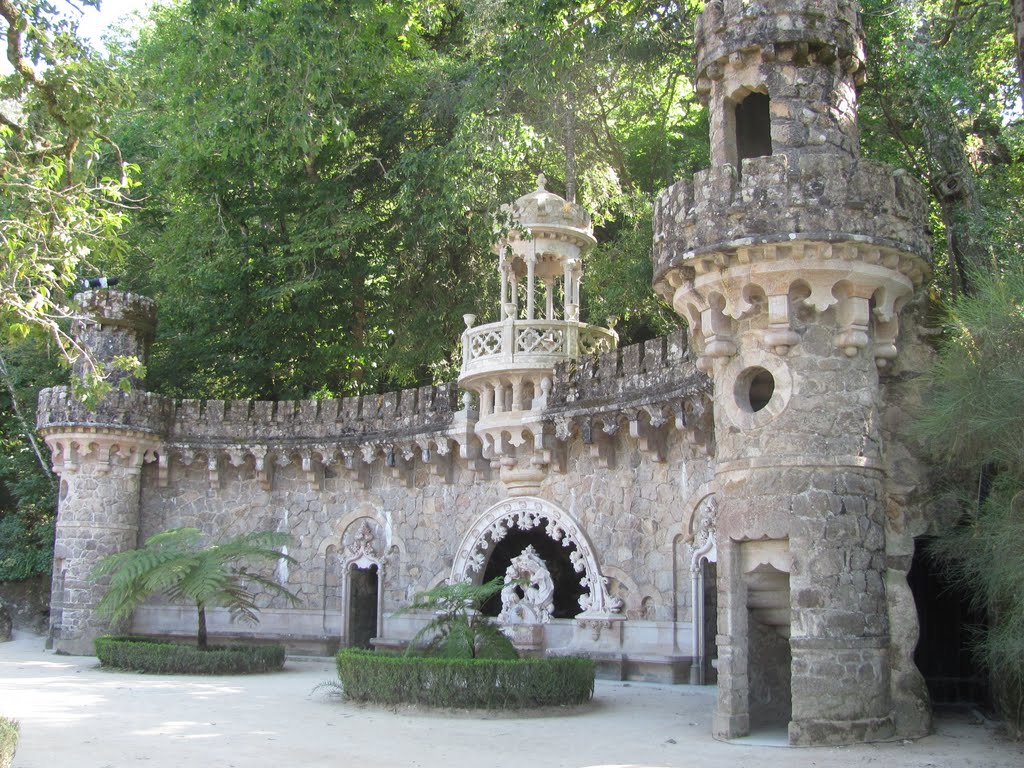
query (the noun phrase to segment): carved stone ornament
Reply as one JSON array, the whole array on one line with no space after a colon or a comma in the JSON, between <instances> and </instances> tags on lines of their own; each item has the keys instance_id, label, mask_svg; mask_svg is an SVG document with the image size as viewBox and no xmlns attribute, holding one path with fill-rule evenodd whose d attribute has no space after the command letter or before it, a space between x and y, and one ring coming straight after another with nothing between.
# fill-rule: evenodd
<instances>
[{"instance_id":1,"label":"carved stone ornament","mask_svg":"<svg viewBox=\"0 0 1024 768\"><path fill-rule=\"evenodd\" d=\"M502 609L498 617L498 622L510 624L541 624L550 622L554 607L554 582L543 560L531 545L525 548L521 554L513 558L504 576L505 585L501 592Z\"/></svg>"},{"instance_id":2,"label":"carved stone ornament","mask_svg":"<svg viewBox=\"0 0 1024 768\"><path fill-rule=\"evenodd\" d=\"M376 543L377 538L369 520L363 519L362 524L345 544L346 562L360 569L365 569L375 565L380 565L381 559Z\"/></svg>"},{"instance_id":3,"label":"carved stone ornament","mask_svg":"<svg viewBox=\"0 0 1024 768\"><path fill-rule=\"evenodd\" d=\"M567 548L574 547L568 556L576 573L582 574L580 582L584 590L579 601L583 616L604 616L620 613L623 602L609 593L606 579L600 571L593 547L584 532L571 516L552 503L539 498L525 496L511 498L498 503L478 518L461 542L451 573L451 582L470 581L485 568L488 557L494 546L513 529L528 531L542 527L547 536Z\"/></svg>"}]
</instances>

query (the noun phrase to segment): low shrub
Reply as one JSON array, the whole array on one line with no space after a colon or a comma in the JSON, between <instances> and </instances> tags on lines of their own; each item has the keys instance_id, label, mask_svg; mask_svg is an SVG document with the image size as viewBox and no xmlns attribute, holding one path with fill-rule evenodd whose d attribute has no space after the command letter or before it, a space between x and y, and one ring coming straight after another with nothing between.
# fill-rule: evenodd
<instances>
[{"instance_id":1,"label":"low shrub","mask_svg":"<svg viewBox=\"0 0 1024 768\"><path fill-rule=\"evenodd\" d=\"M0 768L10 768L16 749L19 734L19 730L17 722L4 717L0 717Z\"/></svg>"},{"instance_id":2,"label":"low shrub","mask_svg":"<svg viewBox=\"0 0 1024 768\"><path fill-rule=\"evenodd\" d=\"M285 647L280 645L240 646L226 647L216 645L202 651L195 646L171 642L145 639L103 636L95 641L96 654L103 666L132 671L159 674L199 674L212 675L257 673L281 670L285 660Z\"/></svg>"},{"instance_id":3,"label":"low shrub","mask_svg":"<svg viewBox=\"0 0 1024 768\"><path fill-rule=\"evenodd\" d=\"M591 659L568 657L536 659L455 659L415 656L396 656L348 648L337 654L337 668L344 696L350 700L389 705L404 704L473 709L512 709L562 705L578 705L591 700L594 688L595 666Z\"/></svg>"}]
</instances>

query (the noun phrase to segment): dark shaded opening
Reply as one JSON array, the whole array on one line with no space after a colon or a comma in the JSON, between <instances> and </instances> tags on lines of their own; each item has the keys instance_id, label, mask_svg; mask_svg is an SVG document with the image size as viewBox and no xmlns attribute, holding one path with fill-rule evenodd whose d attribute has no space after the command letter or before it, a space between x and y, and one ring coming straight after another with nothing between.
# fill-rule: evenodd
<instances>
[{"instance_id":1,"label":"dark shaded opening","mask_svg":"<svg viewBox=\"0 0 1024 768\"><path fill-rule=\"evenodd\" d=\"M350 647L371 649L371 641L377 634L378 576L378 566L372 565L366 569L360 569L353 566L349 572L350 585L349 598L348 641Z\"/></svg>"},{"instance_id":2,"label":"dark shaded opening","mask_svg":"<svg viewBox=\"0 0 1024 768\"><path fill-rule=\"evenodd\" d=\"M703 642L700 676L699 684L715 684L717 680L717 669L715 665L718 656L716 639L718 626L717 615L718 606L717 581L717 567L716 563L705 561L702 566L704 570L703 587Z\"/></svg>"},{"instance_id":3,"label":"dark shaded opening","mask_svg":"<svg viewBox=\"0 0 1024 768\"><path fill-rule=\"evenodd\" d=\"M914 655L915 663L925 679L931 699L935 704L974 704L988 707L991 703L991 691L988 676L972 651L972 642L987 625L985 617L972 607L969 596L962 587L951 583L944 573L942 566L928 551L928 538L917 539L911 568L907 578L915 600L919 624L919 639Z\"/></svg>"},{"instance_id":4,"label":"dark shaded opening","mask_svg":"<svg viewBox=\"0 0 1024 768\"><path fill-rule=\"evenodd\" d=\"M572 618L581 612L579 599L585 592L580 582L581 574L576 573L570 560L570 554L576 550L574 543L567 547L544 534L548 520L543 519L537 528L527 531L516 529L510 530L504 538L496 544L487 564L484 575L485 582L497 577L503 577L513 558L521 554L526 547L531 545L545 564L555 584L553 618ZM492 596L480 609L486 616L497 616L501 610L500 594Z\"/></svg>"},{"instance_id":5,"label":"dark shaded opening","mask_svg":"<svg viewBox=\"0 0 1024 768\"><path fill-rule=\"evenodd\" d=\"M757 368L754 372L750 380L749 389L749 399L751 410L757 412L765 408L770 401L773 395L775 387L774 378L770 372L762 368Z\"/></svg>"},{"instance_id":6,"label":"dark shaded opening","mask_svg":"<svg viewBox=\"0 0 1024 768\"><path fill-rule=\"evenodd\" d=\"M743 159L772 155L770 104L770 96L762 93L751 93L735 106L736 142L738 165L742 164Z\"/></svg>"}]
</instances>

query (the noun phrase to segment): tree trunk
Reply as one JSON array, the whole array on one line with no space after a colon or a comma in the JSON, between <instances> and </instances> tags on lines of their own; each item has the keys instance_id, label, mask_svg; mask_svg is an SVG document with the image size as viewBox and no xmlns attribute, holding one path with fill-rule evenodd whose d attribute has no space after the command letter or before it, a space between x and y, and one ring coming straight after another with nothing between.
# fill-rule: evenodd
<instances>
[{"instance_id":1,"label":"tree trunk","mask_svg":"<svg viewBox=\"0 0 1024 768\"><path fill-rule=\"evenodd\" d=\"M1016 46L1017 62L1019 78L1019 86L1021 91L1022 99L1024 99L1024 0L1012 0L1011 4L1014 27L1014 35Z\"/></svg>"},{"instance_id":2,"label":"tree trunk","mask_svg":"<svg viewBox=\"0 0 1024 768\"><path fill-rule=\"evenodd\" d=\"M920 100L920 115L928 161L931 190L940 207L943 221L946 228L951 286L956 295L970 294L973 276L985 270L987 265L986 254L978 236L983 217L975 185L974 171L967 158L963 137L944 104L933 104L925 97Z\"/></svg>"},{"instance_id":3,"label":"tree trunk","mask_svg":"<svg viewBox=\"0 0 1024 768\"><path fill-rule=\"evenodd\" d=\"M206 620L205 607L202 603L197 603L198 617L197 647L201 650L206 650L208 646L207 641L207 624Z\"/></svg>"}]
</instances>

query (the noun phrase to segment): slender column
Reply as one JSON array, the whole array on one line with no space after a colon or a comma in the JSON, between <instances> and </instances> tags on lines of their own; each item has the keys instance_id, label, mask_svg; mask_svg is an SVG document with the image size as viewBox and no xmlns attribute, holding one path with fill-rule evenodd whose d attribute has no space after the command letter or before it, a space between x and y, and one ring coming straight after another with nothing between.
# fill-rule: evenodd
<instances>
[{"instance_id":1,"label":"slender column","mask_svg":"<svg viewBox=\"0 0 1024 768\"><path fill-rule=\"evenodd\" d=\"M571 297L572 285L572 268L570 262L566 261L564 265L563 288L563 317L565 321L570 320L570 308L573 302Z\"/></svg>"},{"instance_id":2,"label":"slender column","mask_svg":"<svg viewBox=\"0 0 1024 768\"><path fill-rule=\"evenodd\" d=\"M494 413L501 413L505 412L505 385L499 381L494 383L493 384L493 397Z\"/></svg>"},{"instance_id":3,"label":"slender column","mask_svg":"<svg viewBox=\"0 0 1024 768\"><path fill-rule=\"evenodd\" d=\"M527 261L527 313L526 320L535 320L535 284L536 258L533 254Z\"/></svg>"},{"instance_id":4,"label":"slender column","mask_svg":"<svg viewBox=\"0 0 1024 768\"><path fill-rule=\"evenodd\" d=\"M511 300L513 311L512 319L518 319L519 297L519 288L517 276L513 273L511 279L512 300Z\"/></svg>"},{"instance_id":5,"label":"slender column","mask_svg":"<svg viewBox=\"0 0 1024 768\"><path fill-rule=\"evenodd\" d=\"M548 321L554 321L554 278L546 278L544 282L545 283L546 303L546 311L545 316Z\"/></svg>"},{"instance_id":6,"label":"slender column","mask_svg":"<svg viewBox=\"0 0 1024 768\"><path fill-rule=\"evenodd\" d=\"M513 379L512 386L512 410L523 410L522 397L523 388L522 385L522 378L518 377Z\"/></svg>"},{"instance_id":7,"label":"slender column","mask_svg":"<svg viewBox=\"0 0 1024 768\"><path fill-rule=\"evenodd\" d=\"M507 264L503 261L499 269L501 280L500 318L503 321L508 318L507 308L509 289L509 270Z\"/></svg>"},{"instance_id":8,"label":"slender column","mask_svg":"<svg viewBox=\"0 0 1024 768\"><path fill-rule=\"evenodd\" d=\"M488 416L493 412L494 404L494 392L492 388L488 386L484 386L480 392L480 409L479 418L484 418Z\"/></svg>"}]
</instances>

